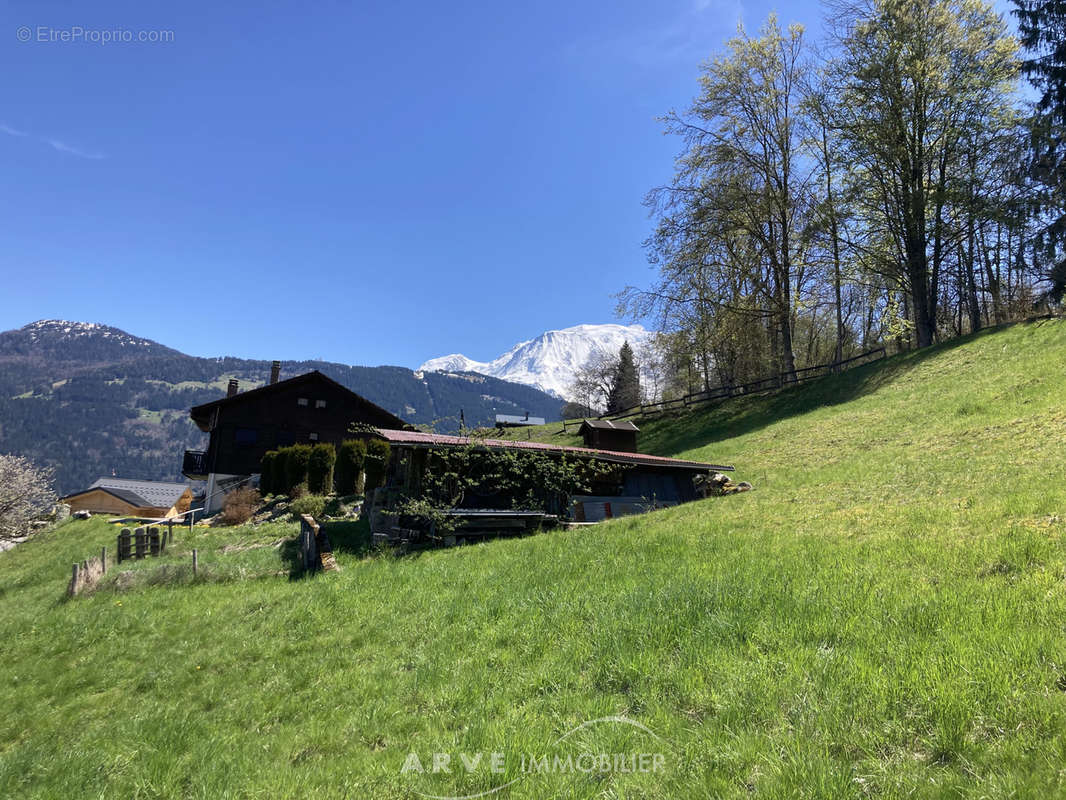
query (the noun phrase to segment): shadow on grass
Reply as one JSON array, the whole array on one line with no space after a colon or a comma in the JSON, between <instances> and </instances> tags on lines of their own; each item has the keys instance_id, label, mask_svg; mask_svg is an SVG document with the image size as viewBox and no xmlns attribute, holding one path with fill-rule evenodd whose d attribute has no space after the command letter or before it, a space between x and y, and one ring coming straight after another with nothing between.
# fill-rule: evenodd
<instances>
[{"instance_id":1,"label":"shadow on grass","mask_svg":"<svg viewBox=\"0 0 1066 800\"><path fill-rule=\"evenodd\" d=\"M372 543L369 521L365 520L327 522L324 527L334 552L341 552L360 557L367 555L371 551Z\"/></svg>"},{"instance_id":2,"label":"shadow on grass","mask_svg":"<svg viewBox=\"0 0 1066 800\"><path fill-rule=\"evenodd\" d=\"M335 554L343 553L359 557L367 556L372 551L372 540L368 520L340 521L327 522L322 526L329 539L331 548ZM282 544L279 551L282 562L288 566L290 580L301 579L309 574L303 568L298 537L293 537Z\"/></svg>"},{"instance_id":3,"label":"shadow on grass","mask_svg":"<svg viewBox=\"0 0 1066 800\"><path fill-rule=\"evenodd\" d=\"M781 420L807 413L821 407L846 403L869 394L901 378L924 363L929 358L936 357L988 335L1002 331L1010 327L1047 324L1051 321L1047 316L1006 324L958 337L931 347L907 352L857 367L837 375L830 375L799 386L782 389L772 394L748 397L736 397L706 406L694 412L682 412L672 418L687 417L685 425L654 425L659 420L670 420L670 416L649 418L650 426L641 444L652 453L678 453L757 431Z\"/></svg>"},{"instance_id":4,"label":"shadow on grass","mask_svg":"<svg viewBox=\"0 0 1066 800\"><path fill-rule=\"evenodd\" d=\"M303 568L303 564L298 537L292 537L284 541L279 548L279 556L283 564L288 568L289 580L297 580L302 578L307 574Z\"/></svg>"}]
</instances>

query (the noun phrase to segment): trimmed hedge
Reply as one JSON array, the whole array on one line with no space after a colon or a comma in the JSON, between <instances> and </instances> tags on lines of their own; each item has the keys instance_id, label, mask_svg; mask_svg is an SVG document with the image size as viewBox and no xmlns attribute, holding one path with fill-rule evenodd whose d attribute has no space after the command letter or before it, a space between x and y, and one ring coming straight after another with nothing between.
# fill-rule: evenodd
<instances>
[{"instance_id":1,"label":"trimmed hedge","mask_svg":"<svg viewBox=\"0 0 1066 800\"><path fill-rule=\"evenodd\" d=\"M296 488L302 484L306 484L308 477L308 467L312 450L311 445L299 444L282 449L279 453L284 454L285 471L284 493L291 495Z\"/></svg>"},{"instance_id":2,"label":"trimmed hedge","mask_svg":"<svg viewBox=\"0 0 1066 800\"><path fill-rule=\"evenodd\" d=\"M275 450L266 452L262 457L260 464L260 476L259 491L262 496L270 495L278 493L277 485L280 483L277 478L276 470L279 459L279 453Z\"/></svg>"},{"instance_id":3,"label":"trimmed hedge","mask_svg":"<svg viewBox=\"0 0 1066 800\"><path fill-rule=\"evenodd\" d=\"M375 489L384 485L386 470L391 450L389 442L372 438L366 445L365 472L366 478L364 491L368 494Z\"/></svg>"},{"instance_id":4,"label":"trimmed hedge","mask_svg":"<svg viewBox=\"0 0 1066 800\"><path fill-rule=\"evenodd\" d=\"M318 443L311 448L307 470L308 491L313 495L323 495L332 492L336 454L335 446L330 443Z\"/></svg>"},{"instance_id":5,"label":"trimmed hedge","mask_svg":"<svg viewBox=\"0 0 1066 800\"><path fill-rule=\"evenodd\" d=\"M337 493L342 496L360 493L363 489L360 485L367 451L365 443L361 440L346 440L341 445L337 454L335 469L335 481Z\"/></svg>"}]
</instances>

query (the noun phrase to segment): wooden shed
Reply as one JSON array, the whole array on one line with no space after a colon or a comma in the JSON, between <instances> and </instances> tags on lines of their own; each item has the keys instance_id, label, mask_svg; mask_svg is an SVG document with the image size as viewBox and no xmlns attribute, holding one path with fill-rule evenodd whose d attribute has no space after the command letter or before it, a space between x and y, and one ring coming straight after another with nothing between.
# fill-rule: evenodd
<instances>
[{"instance_id":1,"label":"wooden shed","mask_svg":"<svg viewBox=\"0 0 1066 800\"><path fill-rule=\"evenodd\" d=\"M599 420L586 420L582 422L579 432L583 438L585 447L620 452L626 452L637 453L637 436L639 429L634 423L627 421Z\"/></svg>"},{"instance_id":2,"label":"wooden shed","mask_svg":"<svg viewBox=\"0 0 1066 800\"><path fill-rule=\"evenodd\" d=\"M508 489L492 486L466 490L457 506L445 513L467 518L474 512L492 518L496 524L504 517L534 511L579 522L592 522L679 504L703 497L700 487L709 475L722 471L732 471L734 467L637 453L555 445L539 442L451 436L417 431L378 429L376 436L390 444L390 456L383 488L377 489L369 499L372 534L380 541L390 541L388 515L406 498L426 497L426 475L435 452L453 450L530 452L557 459L591 461L610 467L583 488L591 494L569 494L534 508L517 506L515 501L539 493L538 475L530 474L525 486ZM416 531L408 530L409 542Z\"/></svg>"},{"instance_id":3,"label":"wooden shed","mask_svg":"<svg viewBox=\"0 0 1066 800\"><path fill-rule=\"evenodd\" d=\"M86 510L91 513L159 518L176 516L188 510L192 500L192 493L189 484L114 478L100 478L86 489L61 498L74 511Z\"/></svg>"}]
</instances>

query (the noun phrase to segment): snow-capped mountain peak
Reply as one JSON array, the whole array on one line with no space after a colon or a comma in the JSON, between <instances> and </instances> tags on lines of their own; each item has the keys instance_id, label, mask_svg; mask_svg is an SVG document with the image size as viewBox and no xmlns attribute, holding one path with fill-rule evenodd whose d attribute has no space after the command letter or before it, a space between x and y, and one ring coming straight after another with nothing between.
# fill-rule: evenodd
<instances>
[{"instance_id":1,"label":"snow-capped mountain peak","mask_svg":"<svg viewBox=\"0 0 1066 800\"><path fill-rule=\"evenodd\" d=\"M45 319L30 323L21 328L0 334L0 355L14 355L36 353L44 356L75 360L93 360L151 354L176 354L176 351L145 338L134 336L120 329L103 324L52 319Z\"/></svg>"},{"instance_id":2,"label":"snow-capped mountain peak","mask_svg":"<svg viewBox=\"0 0 1066 800\"><path fill-rule=\"evenodd\" d=\"M519 343L505 353L490 361L477 361L461 354L453 354L428 360L419 369L429 371L452 372L476 372L510 381L530 385L561 397L566 396L577 372L597 350L615 356L626 340L636 349L649 342L653 334L640 325L600 324L582 324L560 330L548 331L533 339Z\"/></svg>"},{"instance_id":3,"label":"snow-capped mountain peak","mask_svg":"<svg viewBox=\"0 0 1066 800\"><path fill-rule=\"evenodd\" d=\"M111 339L118 343L134 346L149 346L156 343L149 340L133 336L117 328L97 323L47 319L30 323L20 328L32 341L46 336L53 340L69 340L85 337L96 337L104 339Z\"/></svg>"}]
</instances>

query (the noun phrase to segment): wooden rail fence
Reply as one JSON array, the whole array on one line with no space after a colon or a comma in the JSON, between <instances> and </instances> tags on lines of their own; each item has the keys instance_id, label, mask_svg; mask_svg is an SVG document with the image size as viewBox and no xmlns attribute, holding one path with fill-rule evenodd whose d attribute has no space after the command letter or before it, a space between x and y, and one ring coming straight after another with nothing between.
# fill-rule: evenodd
<instances>
[{"instance_id":1,"label":"wooden rail fence","mask_svg":"<svg viewBox=\"0 0 1066 800\"><path fill-rule=\"evenodd\" d=\"M142 559L147 556L158 557L165 553L166 547L173 537L172 526L161 533L158 525L149 527L136 527L132 533L129 528L123 528L117 536L116 546L118 563L131 559Z\"/></svg>"},{"instance_id":2,"label":"wooden rail fence","mask_svg":"<svg viewBox=\"0 0 1066 800\"><path fill-rule=\"evenodd\" d=\"M651 416L684 409L698 404L740 396L754 395L798 385L802 383L879 360L886 356L886 348L880 347L839 362L832 362L796 370L794 379L779 375L743 384L728 385L686 395L680 398L654 403L643 404L618 412L601 415L599 419L619 420L635 417Z\"/></svg>"}]
</instances>

